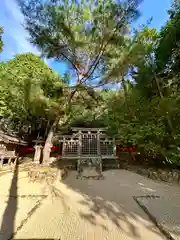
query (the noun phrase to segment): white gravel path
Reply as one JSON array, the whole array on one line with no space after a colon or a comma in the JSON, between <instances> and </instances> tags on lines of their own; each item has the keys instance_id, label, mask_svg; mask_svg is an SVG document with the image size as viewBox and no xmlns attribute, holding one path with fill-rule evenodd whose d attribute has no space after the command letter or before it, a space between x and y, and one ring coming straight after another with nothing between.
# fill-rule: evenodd
<instances>
[{"instance_id":1,"label":"white gravel path","mask_svg":"<svg viewBox=\"0 0 180 240\"><path fill-rule=\"evenodd\" d=\"M60 197L52 197L51 195L43 199L43 195L47 195L48 192L43 185L36 183L29 183L26 172L20 172L17 177L16 182L13 177L13 173L9 173L0 177L0 240L8 240L14 231L15 232L14 239L46 239L55 238L63 240L122 240L132 240L137 239L156 240L165 239L150 221L146 215L133 199L133 196L152 194L158 195L168 200L170 205L180 202L180 188L152 181L134 173L123 170L113 170L104 172L105 180L77 180L75 177L75 172L72 171L64 183L57 183L56 187ZM8 197L9 191L16 193L16 197ZM178 215L176 211L174 222L171 223L177 222ZM32 214L30 213L36 206L40 206ZM13 179L14 190L11 185Z\"/></svg>"}]
</instances>

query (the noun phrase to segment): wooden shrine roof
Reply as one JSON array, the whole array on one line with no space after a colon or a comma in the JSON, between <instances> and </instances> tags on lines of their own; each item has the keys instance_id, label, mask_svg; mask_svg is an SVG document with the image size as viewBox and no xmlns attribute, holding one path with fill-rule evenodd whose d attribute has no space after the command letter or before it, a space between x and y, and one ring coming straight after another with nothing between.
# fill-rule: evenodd
<instances>
[{"instance_id":1,"label":"wooden shrine roof","mask_svg":"<svg viewBox=\"0 0 180 240\"><path fill-rule=\"evenodd\" d=\"M27 142L23 140L18 136L14 134L12 134L6 133L1 130L0 131L0 142L3 142L8 144L8 143L20 145L27 145Z\"/></svg>"}]
</instances>

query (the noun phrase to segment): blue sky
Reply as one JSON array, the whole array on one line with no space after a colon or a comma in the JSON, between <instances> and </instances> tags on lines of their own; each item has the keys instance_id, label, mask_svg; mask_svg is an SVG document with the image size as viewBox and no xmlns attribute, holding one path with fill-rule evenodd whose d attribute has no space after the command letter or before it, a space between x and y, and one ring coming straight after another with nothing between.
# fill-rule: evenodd
<instances>
[{"instance_id":1,"label":"blue sky","mask_svg":"<svg viewBox=\"0 0 180 240\"><path fill-rule=\"evenodd\" d=\"M170 0L144 0L140 6L140 10L142 15L135 24L136 27L140 26L141 24L145 24L148 19L153 18L150 26L153 27L157 28L159 30L163 24L167 21L168 17L167 10L169 10L171 6L172 1Z\"/></svg>"},{"instance_id":2,"label":"blue sky","mask_svg":"<svg viewBox=\"0 0 180 240\"><path fill-rule=\"evenodd\" d=\"M3 34L4 48L3 53L0 54L0 60L5 61L12 58L17 54L31 52L38 55L40 54L37 49L28 42L28 33L24 29L22 25L23 17L19 10L15 0L0 0L0 25L3 26L5 33ZM140 11L142 12L142 15L134 25L135 27L139 27L140 25L145 24L149 18L154 17L150 26L159 29L165 22L168 18L167 10L169 9L171 4L171 0L144 0L140 7ZM52 68L59 73L65 73L66 68L64 64L59 64L51 60L46 60L47 64Z\"/></svg>"}]
</instances>

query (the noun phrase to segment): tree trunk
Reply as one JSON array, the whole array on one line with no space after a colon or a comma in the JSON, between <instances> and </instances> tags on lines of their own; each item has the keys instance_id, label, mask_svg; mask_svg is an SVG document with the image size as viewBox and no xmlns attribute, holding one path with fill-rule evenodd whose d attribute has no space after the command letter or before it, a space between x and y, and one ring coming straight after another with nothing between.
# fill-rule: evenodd
<instances>
[{"instance_id":1,"label":"tree trunk","mask_svg":"<svg viewBox=\"0 0 180 240\"><path fill-rule=\"evenodd\" d=\"M48 165L49 164L50 156L51 149L52 145L52 140L54 133L55 130L58 122L59 120L59 118L57 118L54 122L49 131L47 136L45 144L43 150L43 163L44 165Z\"/></svg>"}]
</instances>

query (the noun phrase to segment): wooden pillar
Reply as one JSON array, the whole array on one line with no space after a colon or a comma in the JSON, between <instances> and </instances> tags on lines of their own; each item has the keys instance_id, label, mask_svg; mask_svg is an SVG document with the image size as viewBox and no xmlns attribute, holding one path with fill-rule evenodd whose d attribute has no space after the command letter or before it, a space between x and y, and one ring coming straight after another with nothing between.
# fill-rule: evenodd
<instances>
[{"instance_id":1,"label":"wooden pillar","mask_svg":"<svg viewBox=\"0 0 180 240\"><path fill-rule=\"evenodd\" d=\"M78 153L77 168L77 179L81 174L81 160L82 146L82 133L79 129L79 133L77 134L79 134L78 141Z\"/></svg>"},{"instance_id":2,"label":"wooden pillar","mask_svg":"<svg viewBox=\"0 0 180 240\"><path fill-rule=\"evenodd\" d=\"M113 140L113 147L114 157L116 158L116 162L118 169L120 165L119 162L119 156L117 156L117 151L116 147L117 149L116 145L116 141L114 137Z\"/></svg>"},{"instance_id":3,"label":"wooden pillar","mask_svg":"<svg viewBox=\"0 0 180 240\"><path fill-rule=\"evenodd\" d=\"M62 152L62 158L63 160L65 149L65 144L66 146L65 141L65 137L63 137L63 141Z\"/></svg>"},{"instance_id":4,"label":"wooden pillar","mask_svg":"<svg viewBox=\"0 0 180 240\"><path fill-rule=\"evenodd\" d=\"M98 156L100 159L99 158L100 164L99 169L100 171L100 175L102 172L102 159L101 155L100 142L100 132L98 129L97 136L97 152Z\"/></svg>"},{"instance_id":5,"label":"wooden pillar","mask_svg":"<svg viewBox=\"0 0 180 240\"><path fill-rule=\"evenodd\" d=\"M82 133L80 129L79 131L78 144L78 158L82 157L81 156L82 148Z\"/></svg>"},{"instance_id":6,"label":"wooden pillar","mask_svg":"<svg viewBox=\"0 0 180 240\"><path fill-rule=\"evenodd\" d=\"M59 140L57 146L58 162L60 159L61 161L62 153L62 149L63 145L62 141Z\"/></svg>"},{"instance_id":7,"label":"wooden pillar","mask_svg":"<svg viewBox=\"0 0 180 240\"><path fill-rule=\"evenodd\" d=\"M2 167L4 162L4 156L2 156L4 155L0 156L0 167Z\"/></svg>"},{"instance_id":8,"label":"wooden pillar","mask_svg":"<svg viewBox=\"0 0 180 240\"><path fill-rule=\"evenodd\" d=\"M101 156L100 143L100 132L98 129L97 136L97 155L100 156Z\"/></svg>"}]
</instances>

